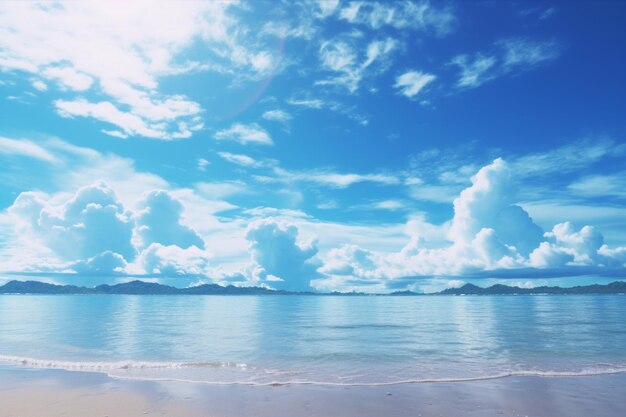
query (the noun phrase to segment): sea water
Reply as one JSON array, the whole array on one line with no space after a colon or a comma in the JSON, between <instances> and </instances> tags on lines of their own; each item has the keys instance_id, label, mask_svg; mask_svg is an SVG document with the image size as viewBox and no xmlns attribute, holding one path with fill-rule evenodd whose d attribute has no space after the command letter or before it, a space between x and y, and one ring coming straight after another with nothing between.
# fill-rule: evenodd
<instances>
[{"instance_id":1,"label":"sea water","mask_svg":"<svg viewBox=\"0 0 626 417\"><path fill-rule=\"evenodd\" d=\"M555 376L588 375L626 372L626 297L618 295L498 296L431 296L409 297L368 296L182 296L78 295L0 295L0 364L19 367L54 368L87 372L103 372L114 378L185 381L209 384L283 385L287 384L366 385L468 380L523 375Z\"/></svg>"}]
</instances>

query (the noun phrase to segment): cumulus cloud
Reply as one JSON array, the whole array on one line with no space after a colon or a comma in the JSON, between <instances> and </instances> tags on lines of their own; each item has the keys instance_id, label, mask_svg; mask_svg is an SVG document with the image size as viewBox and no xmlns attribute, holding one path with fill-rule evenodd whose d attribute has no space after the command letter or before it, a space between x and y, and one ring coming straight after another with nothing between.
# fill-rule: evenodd
<instances>
[{"instance_id":1,"label":"cumulus cloud","mask_svg":"<svg viewBox=\"0 0 626 417\"><path fill-rule=\"evenodd\" d=\"M330 276L337 275L350 275L364 277L374 276L376 272L377 264L374 253L359 247L356 245L349 244L339 248L331 249L326 255L326 260L323 265L319 270L322 273Z\"/></svg>"},{"instance_id":2,"label":"cumulus cloud","mask_svg":"<svg viewBox=\"0 0 626 417\"><path fill-rule=\"evenodd\" d=\"M70 268L83 275L105 275L116 274L124 272L127 266L127 263L123 256L117 253L107 250L93 257L83 260L78 261L70 265Z\"/></svg>"},{"instance_id":3,"label":"cumulus cloud","mask_svg":"<svg viewBox=\"0 0 626 417\"><path fill-rule=\"evenodd\" d=\"M459 197L454 200L454 216L449 235L450 240L456 243L465 245L472 241L482 229L492 229L498 237L504 244L512 246L521 254L526 255L540 243L543 231L532 220L528 214L519 206L512 203L515 197L511 171L503 159L497 159L492 164L481 169L472 179L472 186L462 191Z\"/></svg>"},{"instance_id":4,"label":"cumulus cloud","mask_svg":"<svg viewBox=\"0 0 626 417\"><path fill-rule=\"evenodd\" d=\"M501 276L507 276L507 271L529 271L534 268L556 271L561 269L560 276L570 271L575 275L578 268L584 268L623 267L626 260L626 248L609 248L604 242L602 235L589 225L577 230L568 222L558 224L550 231L545 233L522 207L516 204L514 173L504 160L498 158L492 163L482 168L471 179L471 185L460 193L454 201L454 216L450 221L439 226L427 223L423 218L413 219L406 228L411 240L400 252L373 252L357 246L350 245L328 252L323 266L318 270L326 276L313 282L316 288L331 289L354 288L383 290L400 287L411 288L417 278L409 277L455 277L496 270Z\"/></svg>"},{"instance_id":5,"label":"cumulus cloud","mask_svg":"<svg viewBox=\"0 0 626 417\"><path fill-rule=\"evenodd\" d=\"M182 223L183 204L167 191L155 190L144 195L132 211L125 208L112 188L106 182L101 181L81 188L72 195L61 194L51 195L38 192L22 192L7 211L8 220L13 224L13 256L0 267L5 270L22 271L74 272L84 275L102 275L122 273L143 274L167 274L171 275L198 274L206 272L210 255L204 248L206 243L194 230Z\"/></svg>"},{"instance_id":6,"label":"cumulus cloud","mask_svg":"<svg viewBox=\"0 0 626 417\"><path fill-rule=\"evenodd\" d=\"M246 239L249 243L249 250L251 257L257 268L254 273L255 278L275 288L294 291L303 291L310 290L310 281L317 277L316 269L319 265L314 257L318 251L316 242L312 241L304 243L298 242L298 230L296 226L268 219L252 222L246 231Z\"/></svg>"},{"instance_id":7,"label":"cumulus cloud","mask_svg":"<svg viewBox=\"0 0 626 417\"><path fill-rule=\"evenodd\" d=\"M170 246L174 245L184 249L194 246L204 249L204 241L194 230L187 226L181 224L181 218L184 208L182 203L165 190L156 190L148 193L138 204L138 210L135 214L135 219L137 227L136 232L140 247L147 247L154 243L159 243L165 246Z\"/></svg>"},{"instance_id":8,"label":"cumulus cloud","mask_svg":"<svg viewBox=\"0 0 626 417\"><path fill-rule=\"evenodd\" d=\"M554 241L559 248L571 255L575 264L582 265L594 265L602 262L598 251L603 246L604 242L603 236L591 226L587 225L582 227L578 232L570 222L566 222L555 225L551 232L546 233L547 238Z\"/></svg>"},{"instance_id":9,"label":"cumulus cloud","mask_svg":"<svg viewBox=\"0 0 626 417\"><path fill-rule=\"evenodd\" d=\"M20 194L14 203L8 210L9 215L14 219L18 233L25 238L34 240L51 251L59 263L86 260L83 267L88 268L98 262L97 257L106 252L119 255L126 259L134 259L135 249L131 242L133 224L113 190L105 183L100 182L80 189L67 201L55 202L45 194L34 192L25 192Z\"/></svg>"},{"instance_id":10,"label":"cumulus cloud","mask_svg":"<svg viewBox=\"0 0 626 417\"><path fill-rule=\"evenodd\" d=\"M152 243L149 247L142 251L137 260L136 265L140 267L138 270L144 273L169 276L192 275L206 275L208 271L210 254L206 251L194 245L185 248L175 245L165 245L158 243Z\"/></svg>"}]
</instances>

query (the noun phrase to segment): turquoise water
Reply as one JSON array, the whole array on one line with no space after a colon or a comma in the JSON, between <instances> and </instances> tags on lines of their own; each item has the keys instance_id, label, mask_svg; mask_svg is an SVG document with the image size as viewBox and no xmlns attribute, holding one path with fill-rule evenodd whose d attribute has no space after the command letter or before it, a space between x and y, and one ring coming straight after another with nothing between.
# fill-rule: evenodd
<instances>
[{"instance_id":1,"label":"turquoise water","mask_svg":"<svg viewBox=\"0 0 626 417\"><path fill-rule=\"evenodd\" d=\"M308 383L351 385L477 379L518 375L584 375L626 371L626 296L557 296L409 297L249 296L149 296L69 295L55 296L1 295L0 300L0 362L11 366L44 367L104 373L117 378L191 381L215 384L275 384Z\"/></svg>"}]
</instances>

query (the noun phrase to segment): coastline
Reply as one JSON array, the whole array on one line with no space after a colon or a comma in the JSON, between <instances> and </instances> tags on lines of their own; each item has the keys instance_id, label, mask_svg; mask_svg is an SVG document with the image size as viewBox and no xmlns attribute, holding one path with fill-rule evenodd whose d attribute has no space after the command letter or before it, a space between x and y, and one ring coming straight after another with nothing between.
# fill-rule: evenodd
<instances>
[{"instance_id":1,"label":"coastline","mask_svg":"<svg viewBox=\"0 0 626 417\"><path fill-rule=\"evenodd\" d=\"M103 374L10 366L0 366L0 417L48 417L121 416L128 417L152 415L179 417L241 417L245 416L274 417L354 417L477 416L486 417L509 416L615 417L626 415L626 374L568 377L516 376L494 380L411 384L361 387L295 386L270 387L266 386L216 386L179 382L133 381L112 379Z\"/></svg>"}]
</instances>

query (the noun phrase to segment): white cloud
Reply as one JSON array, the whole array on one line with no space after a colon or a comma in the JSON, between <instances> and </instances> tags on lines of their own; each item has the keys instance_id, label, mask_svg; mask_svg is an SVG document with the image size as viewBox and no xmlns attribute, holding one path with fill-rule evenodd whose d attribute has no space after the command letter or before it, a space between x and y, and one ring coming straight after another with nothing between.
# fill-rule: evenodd
<instances>
[{"instance_id":1,"label":"white cloud","mask_svg":"<svg viewBox=\"0 0 626 417\"><path fill-rule=\"evenodd\" d=\"M339 248L331 249L326 255L324 265L318 270L322 273L329 276L338 275L344 275L357 276L361 278L368 278L376 274L377 264L374 253L363 249L355 245L344 245Z\"/></svg>"},{"instance_id":2,"label":"white cloud","mask_svg":"<svg viewBox=\"0 0 626 417\"><path fill-rule=\"evenodd\" d=\"M516 158L511 161L511 165L514 170L525 176L534 176L547 175L558 172L558 173L577 171L598 162L606 157L611 157L620 156L626 154L626 145L616 143L612 140L600 137L592 139L577 141L558 148L542 152L532 153Z\"/></svg>"},{"instance_id":3,"label":"white cloud","mask_svg":"<svg viewBox=\"0 0 626 417\"><path fill-rule=\"evenodd\" d=\"M432 224L422 215L411 214L407 224L364 224L321 221L300 211L265 208L238 211L217 217L213 214L236 207L220 199L239 193L254 191L241 181L200 182L191 188L176 188L158 176L137 171L132 160L54 140L37 142L40 150L46 152L57 162L47 165L52 169L60 165L65 169L50 175L60 190L55 193L24 193L8 214L0 214L1 230L13 231L2 238L7 244L0 251L0 270L74 271L83 274L121 273L198 274L213 277L237 277L239 284L264 284L275 287L303 289L312 278L314 288L327 289L390 291L396 289L419 288L424 276L448 278L485 274L490 271L504 277L520 268L556 269L561 274L581 268L622 267L626 261L626 249L607 245L598 230L566 223L544 226L549 233L543 235L525 209L535 215L536 206L518 206L515 179L539 174L525 172L530 159L521 163L519 158L510 163L498 160L480 169L454 203L454 216L446 223ZM291 172L272 166L276 172L275 180L286 183L299 181L339 188L365 181L383 185L402 185L408 180L417 189L423 185L410 173L340 174L327 169ZM580 225L600 219L606 208L581 207L576 213L556 204L545 210L572 218ZM558 169L559 158L555 152L551 157L535 159L543 163L542 174ZM246 252L246 227L256 222L272 225L257 228L263 232L249 236L252 256ZM406 201L384 200L371 203L385 209L396 209ZM294 253L292 263L273 262L271 253ZM614 206L607 219L623 218L623 210ZM318 248L325 265L316 273L316 255ZM594 153L606 155L606 146ZM586 160L589 164L597 160L595 156ZM136 201L142 194L148 196L142 201ZM320 236L319 244L310 239ZM208 259L217 267L209 268ZM162 188L168 192L150 192Z\"/></svg>"},{"instance_id":4,"label":"white cloud","mask_svg":"<svg viewBox=\"0 0 626 417\"><path fill-rule=\"evenodd\" d=\"M61 85L75 91L84 91L89 89L93 83L93 78L83 73L77 71L71 67L49 67L43 71L42 75L46 78L53 80L57 80Z\"/></svg>"},{"instance_id":5,"label":"white cloud","mask_svg":"<svg viewBox=\"0 0 626 417\"><path fill-rule=\"evenodd\" d=\"M338 0L317 0L317 4L319 8L319 14L321 18L327 17L333 14L337 9L339 5L340 1Z\"/></svg>"},{"instance_id":6,"label":"white cloud","mask_svg":"<svg viewBox=\"0 0 626 417\"><path fill-rule=\"evenodd\" d=\"M608 203L601 203L598 201L584 203L574 200L539 200L541 201L526 202L522 205L543 228L550 229L555 224L570 221L575 224L592 224L602 230L605 239L612 244L621 245L626 244L625 234L626 230L623 220L626 216L626 209L621 205L615 205Z\"/></svg>"},{"instance_id":7,"label":"white cloud","mask_svg":"<svg viewBox=\"0 0 626 417\"><path fill-rule=\"evenodd\" d=\"M397 29L409 29L425 31L431 31L437 35L445 35L451 31L455 22L455 16L449 8L438 8L432 5L427 1L409 1L384 3L365 1L350 1L339 13L339 17L351 23L367 25L372 29L377 30L387 26Z\"/></svg>"},{"instance_id":8,"label":"white cloud","mask_svg":"<svg viewBox=\"0 0 626 417\"><path fill-rule=\"evenodd\" d=\"M223 181L219 182L201 182L194 185L200 194L212 199L223 199L238 194L242 194L250 192L246 184L241 181Z\"/></svg>"},{"instance_id":9,"label":"white cloud","mask_svg":"<svg viewBox=\"0 0 626 417\"><path fill-rule=\"evenodd\" d=\"M33 142L25 139L13 139L4 137L0 137L0 154L23 156L33 158L52 163L60 162L57 157L47 150Z\"/></svg>"},{"instance_id":10,"label":"white cloud","mask_svg":"<svg viewBox=\"0 0 626 417\"><path fill-rule=\"evenodd\" d=\"M327 290L359 288L380 291L388 291L394 288L406 289L418 285L415 277L442 276L461 276L475 272L496 271L502 276L506 276L507 272L521 268L561 268L594 267L600 274L604 266L623 266L626 259L626 247L610 248L605 244L602 235L589 225L577 230L568 222L555 225L551 232L545 233L537 226L527 212L515 203L514 171L502 160L497 158L493 163L482 168L472 179L472 185L464 190L454 201L454 216L450 222L440 226L429 224L422 218L413 219L406 228L411 239L400 252L384 252L370 251L357 246L347 246L328 253L320 270L327 276L314 282L314 287ZM571 273L576 274L575 268Z\"/></svg>"},{"instance_id":11,"label":"white cloud","mask_svg":"<svg viewBox=\"0 0 626 417\"><path fill-rule=\"evenodd\" d=\"M626 172L619 172L619 173L607 175L596 175L586 176L575 181L568 186L568 189L573 192L575 196L590 197L617 197L622 198L626 197Z\"/></svg>"},{"instance_id":12,"label":"white cloud","mask_svg":"<svg viewBox=\"0 0 626 417\"><path fill-rule=\"evenodd\" d=\"M346 174L323 170L301 171L288 171L277 166L274 171L277 176L272 181L290 182L297 181L310 182L337 188L345 188L357 183L364 182L369 182L384 185L392 185L399 184L400 180L394 176L386 174L360 174L350 173Z\"/></svg>"},{"instance_id":13,"label":"white cloud","mask_svg":"<svg viewBox=\"0 0 626 417\"><path fill-rule=\"evenodd\" d=\"M81 99L72 101L58 100L54 103L58 113L63 117L70 118L78 116L81 117L89 117L112 124L121 128L124 132L105 130L104 132L113 136L124 138L129 135L133 136L138 135L151 138L167 139L176 138L182 138L191 136L191 131L184 126L177 132L169 133L164 131L161 124L151 125L147 123L144 119L132 113L120 111L116 106L109 102L102 102L94 103Z\"/></svg>"},{"instance_id":14,"label":"white cloud","mask_svg":"<svg viewBox=\"0 0 626 417\"><path fill-rule=\"evenodd\" d=\"M37 80L32 82L32 86L37 90L43 92L47 91L48 87L44 82L40 80Z\"/></svg>"},{"instance_id":15,"label":"white cloud","mask_svg":"<svg viewBox=\"0 0 626 417\"><path fill-rule=\"evenodd\" d=\"M459 197L454 200L454 208L455 214L449 234L451 240L456 243L469 244L482 229L492 229L504 244L513 246L522 254L526 255L539 244L542 236L541 230L521 207L511 203L515 197L514 186L510 169L502 159L497 159L492 164L481 169L472 179L472 186L462 191Z\"/></svg>"},{"instance_id":16,"label":"white cloud","mask_svg":"<svg viewBox=\"0 0 626 417\"><path fill-rule=\"evenodd\" d=\"M417 184L409 187L409 196L415 200L420 201L425 201L439 203L451 203L458 194L460 187L447 185L423 185Z\"/></svg>"},{"instance_id":17,"label":"white cloud","mask_svg":"<svg viewBox=\"0 0 626 417\"><path fill-rule=\"evenodd\" d=\"M113 190L101 182L80 189L70 198L59 203L55 202L51 197L43 193L29 192L21 193L7 212L13 220L17 237L28 245L29 239L48 249L39 257L31 259L32 265L21 266L34 271L43 266L39 263L55 263L58 269L64 264L96 257L108 251L120 255L126 259L134 259L135 250L131 243L133 225ZM54 255L51 259L48 254Z\"/></svg>"},{"instance_id":18,"label":"white cloud","mask_svg":"<svg viewBox=\"0 0 626 417\"><path fill-rule=\"evenodd\" d=\"M323 68L332 72L338 73L339 75L315 82L318 85L339 85L345 87L349 92L353 93L358 90L361 80L368 75L379 73L385 70L388 64L387 60L392 51L396 48L396 41L390 37L384 40L372 41L367 46L364 57L360 58L355 47L347 40L336 40L323 42L320 47L320 58ZM372 67L375 62L377 65Z\"/></svg>"},{"instance_id":19,"label":"white cloud","mask_svg":"<svg viewBox=\"0 0 626 417\"><path fill-rule=\"evenodd\" d=\"M382 200L384 201L379 201L375 203L374 203L373 207L378 209L387 210L397 210L402 209L406 207L404 203L402 201L394 200Z\"/></svg>"},{"instance_id":20,"label":"white cloud","mask_svg":"<svg viewBox=\"0 0 626 417\"><path fill-rule=\"evenodd\" d=\"M459 55L453 58L452 63L461 69L456 86L463 88L475 88L491 80L504 75L530 70L536 67L540 64L555 60L560 55L560 45L555 41L539 41L523 38L512 38L498 41L489 53L475 53L473 60L467 55Z\"/></svg>"},{"instance_id":21,"label":"white cloud","mask_svg":"<svg viewBox=\"0 0 626 417\"><path fill-rule=\"evenodd\" d=\"M83 260L77 261L69 265L70 268L80 274L85 275L92 275L97 274L106 276L106 275L122 273L124 272L128 265L123 256L117 253L107 250L93 257Z\"/></svg>"},{"instance_id":22,"label":"white cloud","mask_svg":"<svg viewBox=\"0 0 626 417\"><path fill-rule=\"evenodd\" d=\"M116 130L112 130L103 129L101 132L110 136L115 137L122 139L126 139L130 136L129 135L120 131Z\"/></svg>"},{"instance_id":23,"label":"white cloud","mask_svg":"<svg viewBox=\"0 0 626 417\"><path fill-rule=\"evenodd\" d=\"M199 158L197 161L197 164L198 170L202 171L206 171L207 166L211 163L207 160L203 158Z\"/></svg>"},{"instance_id":24,"label":"white cloud","mask_svg":"<svg viewBox=\"0 0 626 417\"><path fill-rule=\"evenodd\" d=\"M139 273L162 275L166 276L197 275L206 275L209 271L209 263L210 253L195 246L184 248L174 245L165 245L158 243L153 243L139 254L136 264L130 267L136 268Z\"/></svg>"},{"instance_id":25,"label":"white cloud","mask_svg":"<svg viewBox=\"0 0 626 417\"><path fill-rule=\"evenodd\" d=\"M245 256L245 224L235 219L227 222L219 220L214 214L237 207L221 199L237 192L247 192L244 184L229 182L197 184L194 189L176 188L160 177L150 173L138 171L132 160L112 154L102 154L92 149L75 146L57 139L48 139L41 142L41 148L54 158L55 162L44 167L46 174L42 177L41 172L28 172L21 179L36 188L51 189L51 194L34 193L47 209L61 219L63 208L73 197L76 189L93 187L93 183L106 183L106 189L115 190L116 201L123 206L123 217L130 221L134 238L130 241L136 252L141 251L141 238L134 215L148 208L137 199L153 190L167 190L171 198L178 201L185 209L178 217L178 223L172 214L150 224L152 240L158 239L163 246L174 241L180 244L184 242L185 229L193 229L203 240L210 239L206 246L211 248L211 252L220 256L220 265L230 265L234 262L241 262L241 256ZM45 226L42 232L15 228L29 223L23 215L17 220L5 212L0 214L0 271L31 271L78 272L82 274L96 273L104 265L118 265L116 252L127 262L126 273L144 273L141 264L128 258L128 254L118 249L109 249L112 255L87 254L82 258L61 255L44 236L57 236L62 228L68 229L67 234L74 228L62 224L49 226L58 231L46 231L49 227ZM80 245L84 244L76 237L66 234L64 245ZM106 230L91 231L96 238ZM115 233L115 228L110 228L110 233ZM226 192L228 187L237 189ZM191 241L194 235L187 233ZM164 234L163 238L158 237L158 233ZM163 221L166 217L174 221ZM80 232L80 220L77 227Z\"/></svg>"},{"instance_id":26,"label":"white cloud","mask_svg":"<svg viewBox=\"0 0 626 417\"><path fill-rule=\"evenodd\" d=\"M304 107L314 109L321 109L327 106L323 100L315 98L316 99L306 98L292 98L287 101L289 105Z\"/></svg>"},{"instance_id":27,"label":"white cloud","mask_svg":"<svg viewBox=\"0 0 626 417\"><path fill-rule=\"evenodd\" d=\"M405 95L406 97L413 98L430 83L436 79L436 76L418 71L409 71L402 74L396 78L395 88L399 89L401 94Z\"/></svg>"},{"instance_id":28,"label":"white cloud","mask_svg":"<svg viewBox=\"0 0 626 417\"><path fill-rule=\"evenodd\" d=\"M264 119L272 121L285 122L289 121L291 119L291 115L288 113L284 111L279 109L274 109L276 110L272 110L264 112L262 116Z\"/></svg>"},{"instance_id":29,"label":"white cloud","mask_svg":"<svg viewBox=\"0 0 626 417\"><path fill-rule=\"evenodd\" d=\"M184 208L183 203L164 190L155 190L149 192L138 202L134 217L136 225L135 233L137 241L136 247L145 248L154 243L159 243L165 246L170 246L174 245L182 249L186 249L192 246L204 249L204 240L191 228L180 223Z\"/></svg>"},{"instance_id":30,"label":"white cloud","mask_svg":"<svg viewBox=\"0 0 626 417\"><path fill-rule=\"evenodd\" d=\"M92 92L105 96L95 103L79 96L65 97L55 103L63 117L71 114L94 118L120 127L125 135L165 139L186 138L202 127L200 104L176 94L159 92L159 82L162 78L193 70L216 70L246 76L255 74L264 76L277 68L279 60L257 43L252 44L246 37L248 33L231 13L237 2L190 2L179 4L160 2L137 1L120 8L112 8L108 4L97 2L59 2L48 6L33 2L3 2L0 6L0 68L4 70L30 73L46 79L71 92ZM209 57L206 63L184 60L182 52L199 43Z\"/></svg>"},{"instance_id":31,"label":"white cloud","mask_svg":"<svg viewBox=\"0 0 626 417\"><path fill-rule=\"evenodd\" d=\"M555 225L551 232L546 233L546 237L554 240L557 245L573 257L573 262L580 265L594 265L599 262L598 251L604 243L603 236L592 227L587 225L576 231L570 222L567 222Z\"/></svg>"},{"instance_id":32,"label":"white cloud","mask_svg":"<svg viewBox=\"0 0 626 417\"><path fill-rule=\"evenodd\" d=\"M298 230L296 226L277 222L273 220L260 220L251 223L246 232L246 239L249 243L249 249L252 259L256 265L254 275L257 280L266 281L270 286L280 289L303 291L310 290L310 280L316 278L317 274L316 269L318 265L314 257L318 251L315 240L302 243L298 242ZM280 278L279 282L274 278Z\"/></svg>"},{"instance_id":33,"label":"white cloud","mask_svg":"<svg viewBox=\"0 0 626 417\"><path fill-rule=\"evenodd\" d=\"M22 192L6 213L13 225L12 248L5 248L0 268L5 271L32 271L75 272L83 275L124 273L143 274L200 274L208 264L209 252L204 250L204 241L193 229L183 224L183 202L166 191L157 190L147 193L132 211L125 207L111 187L102 181L79 189L72 196L62 193L51 195L35 192ZM208 218L204 205L203 218Z\"/></svg>"},{"instance_id":34,"label":"white cloud","mask_svg":"<svg viewBox=\"0 0 626 417\"><path fill-rule=\"evenodd\" d=\"M247 155L241 154L237 154L226 152L218 152L218 155L223 159L234 164L247 167L253 167L255 168L265 166L263 162L258 161Z\"/></svg>"},{"instance_id":35,"label":"white cloud","mask_svg":"<svg viewBox=\"0 0 626 417\"><path fill-rule=\"evenodd\" d=\"M489 56L485 56L478 54L471 62L466 55L456 56L452 61L452 63L460 67L461 71L457 82L457 86L462 87L474 88L479 86L495 77L495 75L491 72L497 61L495 57Z\"/></svg>"},{"instance_id":36,"label":"white cloud","mask_svg":"<svg viewBox=\"0 0 626 417\"><path fill-rule=\"evenodd\" d=\"M556 59L560 53L560 47L558 43L554 41L535 41L523 38L515 38L511 39L506 39L498 42L498 44L504 51L503 64L504 70L509 71L518 68L528 69L541 63Z\"/></svg>"},{"instance_id":37,"label":"white cloud","mask_svg":"<svg viewBox=\"0 0 626 417\"><path fill-rule=\"evenodd\" d=\"M218 131L214 136L217 140L229 140L238 142L244 144L253 143L265 145L273 145L273 142L270 136L262 127L255 123L246 125L241 123L235 123L230 128Z\"/></svg>"}]
</instances>

